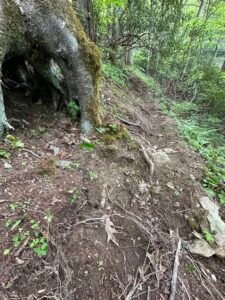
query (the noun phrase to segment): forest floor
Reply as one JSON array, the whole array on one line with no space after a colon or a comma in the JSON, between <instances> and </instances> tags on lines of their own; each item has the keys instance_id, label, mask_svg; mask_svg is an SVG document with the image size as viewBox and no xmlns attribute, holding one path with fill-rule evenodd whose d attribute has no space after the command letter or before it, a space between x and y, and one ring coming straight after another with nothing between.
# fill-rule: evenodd
<instances>
[{"instance_id":1,"label":"forest floor","mask_svg":"<svg viewBox=\"0 0 225 300\"><path fill-rule=\"evenodd\" d=\"M190 150L186 144L179 136L172 120L163 114L157 101L151 91L135 77L131 77L129 87L123 88L106 81L102 90L105 108L107 126L98 129L95 135L89 137L91 144L83 138L77 126L72 125L69 119L62 113L53 113L47 106L32 102L21 93L12 93L7 102L7 108L10 121L17 130L12 133L17 139L9 143L1 143L0 147L8 158L0 158L0 226L1 230L0 243L0 299L26 299L30 300L43 299L94 299L98 300L115 299L168 299L175 287L177 299L225 299L225 285L223 260L217 257L205 258L191 254L188 250L188 242L194 239L193 230L197 230L204 213L198 200L205 195L201 187L202 172L204 164L199 155ZM177 284L171 289L172 276ZM176 277L177 259L180 264Z\"/></svg>"}]
</instances>

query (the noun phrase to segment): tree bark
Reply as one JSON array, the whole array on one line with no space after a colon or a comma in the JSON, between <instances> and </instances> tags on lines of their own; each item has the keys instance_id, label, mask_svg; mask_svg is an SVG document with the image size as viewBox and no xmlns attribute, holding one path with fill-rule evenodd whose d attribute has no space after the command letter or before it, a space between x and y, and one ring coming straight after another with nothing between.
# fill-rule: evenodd
<instances>
[{"instance_id":1,"label":"tree bark","mask_svg":"<svg viewBox=\"0 0 225 300\"><path fill-rule=\"evenodd\" d=\"M98 95L98 84L100 76L100 58L98 50L94 44L90 41L84 32L83 28L74 11L71 1L65 0L9 0L0 2L0 69L5 59L17 55L22 56L29 61L34 68L45 77L48 82L55 88L58 84L50 68L49 62L51 58L57 63L60 68L64 78L64 82L69 100L78 100L81 110L81 127L84 132L90 132L96 124L101 124L100 116L101 104ZM2 136L4 129L9 127L5 113L4 103L2 89L0 89L0 136Z\"/></svg>"},{"instance_id":2,"label":"tree bark","mask_svg":"<svg viewBox=\"0 0 225 300\"><path fill-rule=\"evenodd\" d=\"M79 16L80 16L81 20L86 32L91 40L94 41L95 41L95 34L93 18L93 7L92 0L76 0L76 4Z\"/></svg>"}]
</instances>

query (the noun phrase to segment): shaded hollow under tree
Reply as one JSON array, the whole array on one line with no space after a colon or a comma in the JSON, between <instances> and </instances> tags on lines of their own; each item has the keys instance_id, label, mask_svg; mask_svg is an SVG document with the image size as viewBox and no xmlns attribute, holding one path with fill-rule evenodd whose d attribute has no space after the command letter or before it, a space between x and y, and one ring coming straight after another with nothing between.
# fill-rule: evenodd
<instances>
[{"instance_id":1,"label":"shaded hollow under tree","mask_svg":"<svg viewBox=\"0 0 225 300\"><path fill-rule=\"evenodd\" d=\"M68 0L0 0L0 76L2 76L2 66L4 62L18 56L22 57L32 65L33 69L41 75L56 91L60 92L62 84L69 100L77 100L79 104L81 112L81 128L83 132L89 133L95 126L100 124L101 106L98 93L98 85L100 77L100 68L101 66L99 52L96 46L87 37L70 1ZM0 138L3 134L5 129L10 128L5 112L4 100L2 88L0 85ZM51 60L53 60L58 64L63 76L63 82L59 82L51 67Z\"/></svg>"}]
</instances>

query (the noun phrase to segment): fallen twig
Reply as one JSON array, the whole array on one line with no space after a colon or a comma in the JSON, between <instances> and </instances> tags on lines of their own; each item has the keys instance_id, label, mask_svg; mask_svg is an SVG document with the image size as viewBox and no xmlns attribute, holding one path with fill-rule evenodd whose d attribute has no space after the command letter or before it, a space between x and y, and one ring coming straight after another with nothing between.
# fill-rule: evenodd
<instances>
[{"instance_id":1,"label":"fallen twig","mask_svg":"<svg viewBox=\"0 0 225 300\"><path fill-rule=\"evenodd\" d=\"M181 242L182 242L180 238L179 238L176 252L174 264L173 270L173 274L171 282L171 293L169 299L170 300L174 300L175 298L177 282L177 278L179 265L179 257L181 249Z\"/></svg>"},{"instance_id":2,"label":"fallen twig","mask_svg":"<svg viewBox=\"0 0 225 300\"><path fill-rule=\"evenodd\" d=\"M14 256L18 257L23 250L27 245L30 239L30 237L28 237L23 243L19 249L15 252Z\"/></svg>"},{"instance_id":3,"label":"fallen twig","mask_svg":"<svg viewBox=\"0 0 225 300\"><path fill-rule=\"evenodd\" d=\"M142 129L141 125L138 123L134 123L127 120L123 119L119 117L117 118L123 123L127 125L132 126L138 127Z\"/></svg>"},{"instance_id":4,"label":"fallen twig","mask_svg":"<svg viewBox=\"0 0 225 300\"><path fill-rule=\"evenodd\" d=\"M0 200L0 204L7 202L9 201L7 200Z\"/></svg>"},{"instance_id":5,"label":"fallen twig","mask_svg":"<svg viewBox=\"0 0 225 300\"><path fill-rule=\"evenodd\" d=\"M153 162L150 158L148 154L143 145L141 145L141 149L144 157L150 168L150 179L151 181L154 173L155 166Z\"/></svg>"},{"instance_id":6,"label":"fallen twig","mask_svg":"<svg viewBox=\"0 0 225 300\"><path fill-rule=\"evenodd\" d=\"M183 281L183 279L182 281L179 277L178 279L182 285L183 288L186 293L186 294L188 298L188 300L191 300L191 298L186 286L185 285Z\"/></svg>"},{"instance_id":7,"label":"fallen twig","mask_svg":"<svg viewBox=\"0 0 225 300\"><path fill-rule=\"evenodd\" d=\"M35 156L36 157L41 158L41 156L28 149L24 148L22 150L31 154Z\"/></svg>"},{"instance_id":8,"label":"fallen twig","mask_svg":"<svg viewBox=\"0 0 225 300\"><path fill-rule=\"evenodd\" d=\"M148 286L147 300L150 300L150 295L151 291L150 286Z\"/></svg>"}]
</instances>

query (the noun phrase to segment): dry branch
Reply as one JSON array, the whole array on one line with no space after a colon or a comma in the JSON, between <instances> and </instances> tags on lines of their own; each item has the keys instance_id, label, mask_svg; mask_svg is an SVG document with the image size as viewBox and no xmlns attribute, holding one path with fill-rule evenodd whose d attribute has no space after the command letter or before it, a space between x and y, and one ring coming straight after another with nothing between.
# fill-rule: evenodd
<instances>
[{"instance_id":1,"label":"dry branch","mask_svg":"<svg viewBox=\"0 0 225 300\"><path fill-rule=\"evenodd\" d=\"M140 124L131 122L127 120L123 119L119 117L117 118L123 123L127 125L132 126L138 127L142 129L141 125Z\"/></svg>"},{"instance_id":2,"label":"dry branch","mask_svg":"<svg viewBox=\"0 0 225 300\"><path fill-rule=\"evenodd\" d=\"M179 264L179 257L181 249L181 244L182 242L180 238L179 238L176 252L174 264L173 270L173 274L171 282L171 293L169 299L170 300L174 300L175 298L176 292L177 280Z\"/></svg>"}]
</instances>

